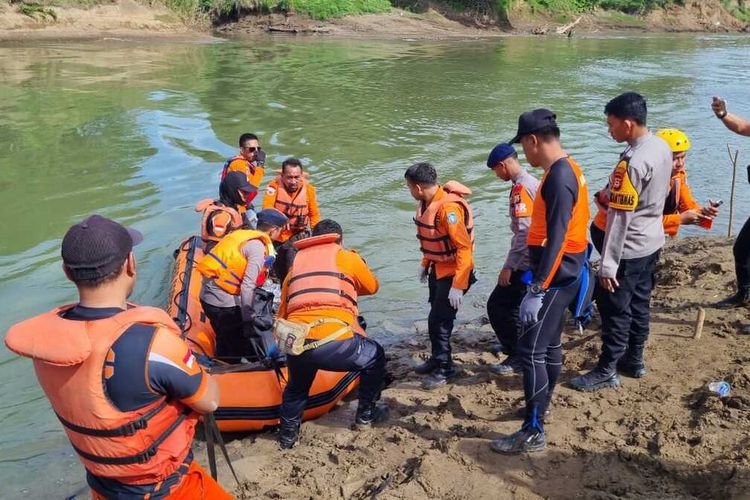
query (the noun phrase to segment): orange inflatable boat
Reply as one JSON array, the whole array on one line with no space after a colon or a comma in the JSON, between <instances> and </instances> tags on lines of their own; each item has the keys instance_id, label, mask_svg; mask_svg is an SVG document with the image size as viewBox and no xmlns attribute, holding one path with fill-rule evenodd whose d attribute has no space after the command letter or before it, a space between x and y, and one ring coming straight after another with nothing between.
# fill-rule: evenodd
<instances>
[{"instance_id":1,"label":"orange inflatable boat","mask_svg":"<svg viewBox=\"0 0 750 500\"><path fill-rule=\"evenodd\" d=\"M286 366L281 366L278 372L272 368L261 367L258 363L229 365L218 362L208 369L218 380L221 392L219 408L213 413L221 431L255 431L279 424L279 408L287 377ZM215 335L207 318L203 312L199 299L202 278L194 264L203 257L200 236L194 236L185 240L175 252L175 264L168 312L175 320L198 357L213 360L215 345ZM318 371L311 390L303 420L314 419L328 412L344 397L355 388L359 380L356 373Z\"/></svg>"}]
</instances>

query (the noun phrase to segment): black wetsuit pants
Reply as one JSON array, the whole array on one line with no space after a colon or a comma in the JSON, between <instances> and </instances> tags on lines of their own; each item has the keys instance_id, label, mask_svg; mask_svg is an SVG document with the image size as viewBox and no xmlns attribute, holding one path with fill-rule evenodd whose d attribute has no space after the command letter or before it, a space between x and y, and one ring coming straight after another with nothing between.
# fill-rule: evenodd
<instances>
[{"instance_id":1,"label":"black wetsuit pants","mask_svg":"<svg viewBox=\"0 0 750 500\"><path fill-rule=\"evenodd\" d=\"M577 284L561 288L548 290L543 299L536 323L524 325L516 347L517 353L523 367L523 379L526 407L526 422L530 422L536 412L537 418L543 416L551 397L562 367L562 353L561 334L564 326L565 312L579 290Z\"/></svg>"},{"instance_id":2,"label":"black wetsuit pants","mask_svg":"<svg viewBox=\"0 0 750 500\"><path fill-rule=\"evenodd\" d=\"M284 391L280 414L282 425L299 425L308 400L308 395L318 369L336 372L359 372L360 377L359 394L360 405L378 401L384 381L386 359L382 346L374 340L355 334L351 339L333 341L305 352L298 356L287 355L289 382Z\"/></svg>"},{"instance_id":3,"label":"black wetsuit pants","mask_svg":"<svg viewBox=\"0 0 750 500\"><path fill-rule=\"evenodd\" d=\"M750 218L748 218L736 238L733 248L737 284L738 290L743 292L750 290Z\"/></svg>"},{"instance_id":4,"label":"black wetsuit pants","mask_svg":"<svg viewBox=\"0 0 750 500\"><path fill-rule=\"evenodd\" d=\"M519 319L519 307L528 287L520 280L524 271L512 271L510 285L504 287L497 284L487 302L487 312L490 323L506 355L510 356L514 355L517 341L521 331L521 327Z\"/></svg>"},{"instance_id":5,"label":"black wetsuit pants","mask_svg":"<svg viewBox=\"0 0 750 500\"><path fill-rule=\"evenodd\" d=\"M597 303L602 320L602 337L603 345L598 367L608 371L616 370L617 361L630 352L640 359L632 359L631 362L642 362L642 353L649 334L650 306L651 293L654 285L654 271L661 252L657 251L645 257L632 259L621 259L616 276L619 285L613 293L602 290Z\"/></svg>"},{"instance_id":6,"label":"black wetsuit pants","mask_svg":"<svg viewBox=\"0 0 750 500\"><path fill-rule=\"evenodd\" d=\"M452 367L451 347L450 340L457 312L451 305L448 298L453 281L453 275L437 279L433 269L428 278L430 311L428 317L428 332L431 344L431 358L439 363L440 368L448 368ZM469 288L476 280L473 270L469 280ZM468 291L468 287L464 292Z\"/></svg>"}]
</instances>

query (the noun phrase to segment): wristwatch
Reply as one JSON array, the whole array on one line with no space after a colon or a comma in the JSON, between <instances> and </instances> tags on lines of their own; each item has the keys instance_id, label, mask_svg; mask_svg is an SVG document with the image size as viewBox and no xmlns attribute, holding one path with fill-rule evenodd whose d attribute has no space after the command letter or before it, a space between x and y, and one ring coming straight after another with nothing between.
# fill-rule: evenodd
<instances>
[{"instance_id":1,"label":"wristwatch","mask_svg":"<svg viewBox=\"0 0 750 500\"><path fill-rule=\"evenodd\" d=\"M529 288L529 291L534 294L541 294L546 292L546 291L542 286L537 283L532 283Z\"/></svg>"},{"instance_id":2,"label":"wristwatch","mask_svg":"<svg viewBox=\"0 0 750 500\"><path fill-rule=\"evenodd\" d=\"M721 115L716 115L718 119L722 120L727 116L728 112L726 109Z\"/></svg>"}]
</instances>

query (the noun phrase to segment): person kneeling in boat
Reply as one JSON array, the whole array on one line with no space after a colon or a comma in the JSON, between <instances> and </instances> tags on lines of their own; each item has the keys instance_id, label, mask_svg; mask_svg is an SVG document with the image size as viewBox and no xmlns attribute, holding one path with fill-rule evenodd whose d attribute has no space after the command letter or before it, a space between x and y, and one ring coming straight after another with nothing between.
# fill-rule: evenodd
<instances>
[{"instance_id":1,"label":"person kneeling in boat","mask_svg":"<svg viewBox=\"0 0 750 500\"><path fill-rule=\"evenodd\" d=\"M309 236L311 231L321 219L315 188L306 180L301 161L295 158L288 158L282 162L282 168L279 176L268 184L262 204L263 208L275 208L285 214L289 219L289 223L274 239L274 244L278 254L274 267L274 272L282 284L297 253L293 242Z\"/></svg>"},{"instance_id":2,"label":"person kneeling in boat","mask_svg":"<svg viewBox=\"0 0 750 500\"><path fill-rule=\"evenodd\" d=\"M279 444L282 449L291 448L297 440L302 416L315 375L319 369L338 372L358 371L360 375L359 403L355 418L355 425L366 426L387 418L387 407L377 404L383 386L385 371L385 354L381 345L365 336L357 320L358 314L357 297L375 294L379 286L378 281L363 259L355 251L342 248L342 227L333 220L327 219L319 222L313 231L312 237L295 243L298 253L282 289L282 297L276 327L276 336L284 328L301 329L296 346L290 346L296 337L291 334L280 341L280 349L287 354L289 383L285 389L281 406Z\"/></svg>"},{"instance_id":3,"label":"person kneeling in boat","mask_svg":"<svg viewBox=\"0 0 750 500\"><path fill-rule=\"evenodd\" d=\"M141 234L104 217L93 215L69 229L62 241L63 268L66 275L78 288L79 302L61 307L13 326L4 340L9 349L33 360L37 378L86 470L86 477L94 499L115 498L177 498L232 499L194 460L191 447L199 414L210 413L218 407L219 385L198 363L173 320L161 309L138 306L127 301L135 285L137 274L133 246L142 240Z\"/></svg>"},{"instance_id":4,"label":"person kneeling in boat","mask_svg":"<svg viewBox=\"0 0 750 500\"><path fill-rule=\"evenodd\" d=\"M223 237L197 264L197 268L207 282L202 289L200 298L202 307L216 334L215 357L236 361L243 357L254 357L259 360L272 353L274 344L272 337L273 319L271 309L273 294L263 288L275 257L272 239L287 222L287 217L274 208L258 211L258 230L242 229L233 231Z\"/></svg>"},{"instance_id":5,"label":"person kneeling in boat","mask_svg":"<svg viewBox=\"0 0 750 500\"><path fill-rule=\"evenodd\" d=\"M257 188L249 183L244 173L236 171L230 171L221 182L219 189L220 196L218 200L208 199L201 200L195 207L196 212L203 212L201 223L201 235L204 253L210 251L220 240L224 236L235 229L253 229L256 223L256 214L252 214L252 221L248 219L246 201L249 196L257 193Z\"/></svg>"}]
</instances>

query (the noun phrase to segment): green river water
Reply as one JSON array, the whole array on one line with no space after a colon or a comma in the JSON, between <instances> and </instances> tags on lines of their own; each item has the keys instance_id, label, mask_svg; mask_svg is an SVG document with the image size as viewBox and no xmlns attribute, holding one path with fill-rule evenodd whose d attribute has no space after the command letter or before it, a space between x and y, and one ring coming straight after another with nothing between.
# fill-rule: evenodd
<instances>
[{"instance_id":1,"label":"green river water","mask_svg":"<svg viewBox=\"0 0 750 500\"><path fill-rule=\"evenodd\" d=\"M0 46L0 271L1 335L14 322L76 298L60 269L59 242L67 227L93 211L133 225L144 232L147 238L137 249L139 280L133 299L143 304L164 305L169 290L173 250L185 235L198 231L199 216L191 209L196 201L216 194L222 160L234 153L237 136L246 131L259 133L272 171L287 156L301 157L318 189L323 215L342 222L347 244L361 251L381 279L381 293L362 302L372 336L386 340L411 332L411 322L425 317L426 292L414 278L419 261L411 216L415 205L403 183L403 170L415 161L433 161L442 179L458 178L475 190L471 199L477 218L477 266L480 279L459 316L471 319L484 312L481 296L492 288L508 244L507 187L483 166L490 147L514 134L518 113L542 105L557 111L566 148L580 163L592 188L601 187L622 148L608 137L602 109L607 100L625 90L635 90L648 97L650 126L683 128L694 143L688 159L689 179L698 200L728 198L732 174L726 151L727 140L739 146L741 167L749 161L750 142L727 132L709 110L711 94L725 95L732 110L750 116L750 37L691 35L557 39L519 37L487 40L430 42L303 39L268 39L217 43L125 42L115 40L83 43L63 42ZM2 348L0 356L0 498L64 498L83 484L83 473L33 375L31 364ZM744 167L738 173L735 232L750 211ZM728 219L726 209L714 225L713 234L726 234ZM687 229L682 234L706 234L698 229Z\"/></svg>"}]
</instances>

